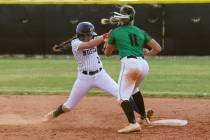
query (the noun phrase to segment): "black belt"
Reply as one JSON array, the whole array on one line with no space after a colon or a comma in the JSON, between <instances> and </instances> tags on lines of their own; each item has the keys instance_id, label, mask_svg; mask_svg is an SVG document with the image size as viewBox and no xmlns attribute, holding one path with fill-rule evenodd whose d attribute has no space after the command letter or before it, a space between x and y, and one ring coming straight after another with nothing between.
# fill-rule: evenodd
<instances>
[{"instance_id":1,"label":"black belt","mask_svg":"<svg viewBox=\"0 0 210 140\"><path fill-rule=\"evenodd\" d=\"M139 57L135 56L126 56L127 59L132 58L137 59ZM143 55L142 58L144 59ZM120 59L122 59L121 57Z\"/></svg>"},{"instance_id":2,"label":"black belt","mask_svg":"<svg viewBox=\"0 0 210 140\"><path fill-rule=\"evenodd\" d=\"M103 69L101 68L98 69L100 70L92 71L87 72L89 71L82 71L83 74L88 75L93 75L101 71Z\"/></svg>"},{"instance_id":3,"label":"black belt","mask_svg":"<svg viewBox=\"0 0 210 140\"><path fill-rule=\"evenodd\" d=\"M127 59L132 58L138 59L137 58L136 56L135 56L125 56ZM125 57L121 57L120 60L123 58Z\"/></svg>"},{"instance_id":4,"label":"black belt","mask_svg":"<svg viewBox=\"0 0 210 140\"><path fill-rule=\"evenodd\" d=\"M136 56L135 56L127 56L127 59L132 58L138 59L137 58Z\"/></svg>"}]
</instances>

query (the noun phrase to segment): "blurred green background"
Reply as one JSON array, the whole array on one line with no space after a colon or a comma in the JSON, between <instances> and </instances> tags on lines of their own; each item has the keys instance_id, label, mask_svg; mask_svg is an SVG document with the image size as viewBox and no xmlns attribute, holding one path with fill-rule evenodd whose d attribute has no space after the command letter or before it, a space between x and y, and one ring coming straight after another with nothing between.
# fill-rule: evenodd
<instances>
[{"instance_id":1,"label":"blurred green background","mask_svg":"<svg viewBox=\"0 0 210 140\"><path fill-rule=\"evenodd\" d=\"M77 75L77 66L76 62L73 57L56 57L52 58L0 58L0 94L57 94L68 95L75 80ZM167 97L210 97L210 57L171 57L163 56L165 57L146 58L149 64L150 68L149 74L141 86L142 91L145 96ZM106 70L115 81L117 81L120 68L120 62L118 56L113 56L109 58L102 56L102 61ZM91 90L89 95L107 95L100 90L96 88Z\"/></svg>"}]
</instances>

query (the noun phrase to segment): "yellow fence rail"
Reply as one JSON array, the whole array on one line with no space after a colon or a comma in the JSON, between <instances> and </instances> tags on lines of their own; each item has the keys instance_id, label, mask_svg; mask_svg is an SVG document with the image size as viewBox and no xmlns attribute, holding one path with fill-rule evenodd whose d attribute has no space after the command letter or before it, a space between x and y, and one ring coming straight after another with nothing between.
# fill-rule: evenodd
<instances>
[{"instance_id":1,"label":"yellow fence rail","mask_svg":"<svg viewBox=\"0 0 210 140\"><path fill-rule=\"evenodd\" d=\"M0 0L0 4L179 4L196 3L210 3L210 0L114 0L116 1L110 0Z\"/></svg>"}]
</instances>

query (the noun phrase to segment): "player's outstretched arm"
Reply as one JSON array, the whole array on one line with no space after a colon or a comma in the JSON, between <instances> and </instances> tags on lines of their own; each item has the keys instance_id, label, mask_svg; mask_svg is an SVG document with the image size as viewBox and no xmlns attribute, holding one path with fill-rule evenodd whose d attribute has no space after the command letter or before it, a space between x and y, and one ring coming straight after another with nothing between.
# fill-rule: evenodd
<instances>
[{"instance_id":1,"label":"player's outstretched arm","mask_svg":"<svg viewBox=\"0 0 210 140\"><path fill-rule=\"evenodd\" d=\"M86 49L93 48L99 45L108 37L108 33L106 33L102 35L91 40L90 41L81 43L79 49Z\"/></svg>"},{"instance_id":2,"label":"player's outstretched arm","mask_svg":"<svg viewBox=\"0 0 210 140\"><path fill-rule=\"evenodd\" d=\"M147 57L148 56L154 56L161 52L161 47L158 42L157 42L153 39L152 39L147 43L147 47L148 45L151 49L152 50L144 49L144 52Z\"/></svg>"}]
</instances>

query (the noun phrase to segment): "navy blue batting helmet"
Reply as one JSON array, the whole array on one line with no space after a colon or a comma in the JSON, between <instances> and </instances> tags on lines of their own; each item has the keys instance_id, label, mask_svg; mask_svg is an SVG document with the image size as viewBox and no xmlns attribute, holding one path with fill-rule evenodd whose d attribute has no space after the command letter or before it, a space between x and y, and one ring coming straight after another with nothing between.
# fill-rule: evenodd
<instances>
[{"instance_id":1,"label":"navy blue batting helmet","mask_svg":"<svg viewBox=\"0 0 210 140\"><path fill-rule=\"evenodd\" d=\"M98 34L95 33L95 28L93 24L89 22L81 22L77 25L76 30L76 34L80 36L81 35L90 35L94 36Z\"/></svg>"}]
</instances>

